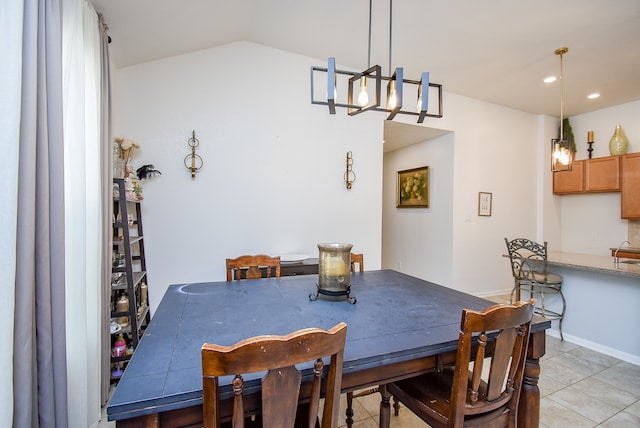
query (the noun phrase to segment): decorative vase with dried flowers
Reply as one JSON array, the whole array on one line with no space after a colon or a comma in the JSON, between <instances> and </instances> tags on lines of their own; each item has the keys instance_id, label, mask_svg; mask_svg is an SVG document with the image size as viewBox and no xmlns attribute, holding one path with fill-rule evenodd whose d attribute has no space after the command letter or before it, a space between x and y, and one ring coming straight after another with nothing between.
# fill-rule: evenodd
<instances>
[{"instance_id":1,"label":"decorative vase with dried flowers","mask_svg":"<svg viewBox=\"0 0 640 428\"><path fill-rule=\"evenodd\" d=\"M130 161L136 149L140 148L139 144L132 140L121 137L116 137L114 140L118 147L118 159L122 160L124 164L123 169L123 178L127 178L131 173L132 169L130 165ZM115 171L114 176L118 174Z\"/></svg>"}]
</instances>

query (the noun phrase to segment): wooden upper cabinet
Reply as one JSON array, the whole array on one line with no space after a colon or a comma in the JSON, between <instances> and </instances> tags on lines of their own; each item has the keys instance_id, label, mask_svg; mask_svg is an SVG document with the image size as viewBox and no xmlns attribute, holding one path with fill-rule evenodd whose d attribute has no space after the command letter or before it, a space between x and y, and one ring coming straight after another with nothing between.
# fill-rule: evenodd
<instances>
[{"instance_id":1,"label":"wooden upper cabinet","mask_svg":"<svg viewBox=\"0 0 640 428\"><path fill-rule=\"evenodd\" d=\"M640 219L640 152L628 154L621 156L621 217L624 219Z\"/></svg>"},{"instance_id":2,"label":"wooden upper cabinet","mask_svg":"<svg viewBox=\"0 0 640 428\"><path fill-rule=\"evenodd\" d=\"M621 169L620 156L611 156L598 158L574 161L571 171L553 172L553 194L559 194L591 193L604 192L617 192L621 190Z\"/></svg>"},{"instance_id":3,"label":"wooden upper cabinet","mask_svg":"<svg viewBox=\"0 0 640 428\"><path fill-rule=\"evenodd\" d=\"M585 192L605 192L620 191L620 156L611 156L585 160Z\"/></svg>"},{"instance_id":4,"label":"wooden upper cabinet","mask_svg":"<svg viewBox=\"0 0 640 428\"><path fill-rule=\"evenodd\" d=\"M553 194L561 194L584 193L584 166L585 160L573 161L572 170L570 171L553 172Z\"/></svg>"}]
</instances>

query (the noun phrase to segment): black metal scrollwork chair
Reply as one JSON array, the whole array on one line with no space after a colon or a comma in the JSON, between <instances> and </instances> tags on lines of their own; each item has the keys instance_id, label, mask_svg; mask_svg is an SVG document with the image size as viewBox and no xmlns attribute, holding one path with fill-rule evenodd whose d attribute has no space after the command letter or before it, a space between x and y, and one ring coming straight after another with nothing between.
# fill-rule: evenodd
<instances>
[{"instance_id":1,"label":"black metal scrollwork chair","mask_svg":"<svg viewBox=\"0 0 640 428\"><path fill-rule=\"evenodd\" d=\"M562 292L562 286L563 280L562 276L547 271L547 241L541 244L525 238L518 238L510 241L505 238L514 280L514 286L511 293L511 301L519 300L522 291L528 292L531 297L535 297L538 303L535 309L535 313L551 320L558 320L561 341L564 341L562 330L562 323L566 308L566 302ZM545 304L545 294L556 294L560 296L563 308L559 311L547 308Z\"/></svg>"}]
</instances>

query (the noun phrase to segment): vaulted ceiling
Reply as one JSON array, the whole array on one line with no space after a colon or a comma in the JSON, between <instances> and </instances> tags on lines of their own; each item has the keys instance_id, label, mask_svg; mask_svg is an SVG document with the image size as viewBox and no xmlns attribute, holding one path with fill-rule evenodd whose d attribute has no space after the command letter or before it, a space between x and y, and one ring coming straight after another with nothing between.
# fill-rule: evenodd
<instances>
[{"instance_id":1,"label":"vaulted ceiling","mask_svg":"<svg viewBox=\"0 0 640 428\"><path fill-rule=\"evenodd\" d=\"M392 11L392 67L403 66L406 78L418 78L421 71L430 71L432 82L441 83L445 91L537 114L560 115L560 91L558 83L544 84L541 80L550 75L559 75L560 61L554 50L565 45L570 50L564 57L564 116L571 116L640 99L640 0L548 0L526 1L502 0L395 0ZM238 41L245 40L319 59L317 65L324 66L328 57L335 57L339 66L363 70L367 67L369 20L369 1L365 0L182 0L89 0L98 12L104 15L112 40L110 52L114 65L118 68ZM389 0L372 0L371 64L381 64L384 75L389 75ZM595 91L602 95L593 101L586 98Z\"/></svg>"}]
</instances>

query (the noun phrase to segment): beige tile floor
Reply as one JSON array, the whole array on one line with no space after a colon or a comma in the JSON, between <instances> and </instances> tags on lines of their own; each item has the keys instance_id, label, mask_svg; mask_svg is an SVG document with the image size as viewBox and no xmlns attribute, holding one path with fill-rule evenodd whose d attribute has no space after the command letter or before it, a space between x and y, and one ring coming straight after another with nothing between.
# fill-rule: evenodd
<instances>
[{"instance_id":1,"label":"beige tile floor","mask_svg":"<svg viewBox=\"0 0 640 428\"><path fill-rule=\"evenodd\" d=\"M547 336L547 353L541 360L541 372L539 383L541 398L540 428L597 427L625 428L630 427L640 427L640 366L630 364L567 342L561 343L559 339ZM365 428L377 426L380 397L378 394L358 398L354 404L354 428ZM391 428L410 428L428 426L403 407L398 417L391 415ZM346 426L342 415L341 426Z\"/></svg>"},{"instance_id":2,"label":"beige tile floor","mask_svg":"<svg viewBox=\"0 0 640 428\"><path fill-rule=\"evenodd\" d=\"M540 428L579 428L596 427L615 428L640 427L640 367L568 342L561 343L557 338L547 335L547 345L546 354L541 360L541 372L539 382L541 397ZM378 427L380 395L376 393L354 399L354 428ZM428 426L405 408L401 408L399 416L394 416L392 410L391 428L408 428ZM346 401L344 393L341 397L341 412L340 427L346 426L344 414ZM106 412L103 410L103 419L100 423L99 428L115 427L115 423L106 421Z\"/></svg>"}]
</instances>

